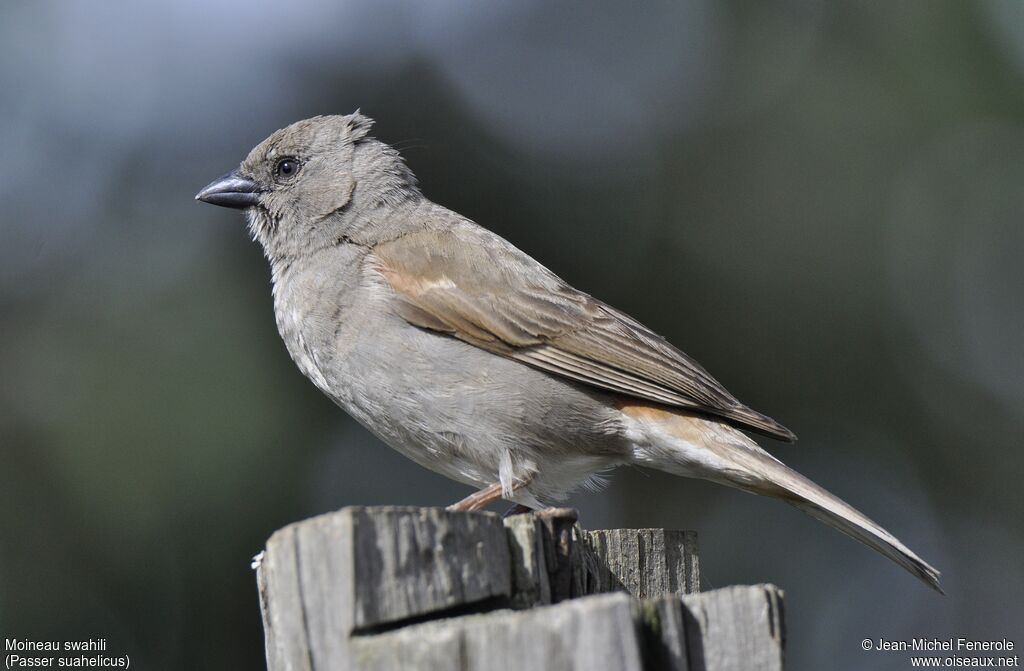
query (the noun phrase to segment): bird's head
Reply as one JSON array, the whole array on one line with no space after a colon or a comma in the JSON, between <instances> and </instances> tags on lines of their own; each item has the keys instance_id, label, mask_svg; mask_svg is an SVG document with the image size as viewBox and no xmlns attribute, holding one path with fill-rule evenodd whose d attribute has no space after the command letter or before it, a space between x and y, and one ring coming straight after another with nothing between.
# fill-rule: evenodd
<instances>
[{"instance_id":1,"label":"bird's head","mask_svg":"<svg viewBox=\"0 0 1024 671\"><path fill-rule=\"evenodd\" d=\"M355 233L360 215L366 218L372 208L418 197L415 180L394 149L368 136L373 121L357 112L346 116L319 116L297 122L275 132L255 147L236 169L215 180L196 195L197 200L217 205L245 210L253 238L260 242L271 259L314 251ZM359 210L351 216L345 216L348 210Z\"/></svg>"}]
</instances>

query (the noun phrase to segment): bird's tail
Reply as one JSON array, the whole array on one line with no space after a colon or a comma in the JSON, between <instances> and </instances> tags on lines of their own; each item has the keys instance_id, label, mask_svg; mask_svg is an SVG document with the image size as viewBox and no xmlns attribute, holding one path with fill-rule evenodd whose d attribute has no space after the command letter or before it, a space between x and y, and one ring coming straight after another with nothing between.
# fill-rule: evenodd
<instances>
[{"instance_id":1,"label":"bird's tail","mask_svg":"<svg viewBox=\"0 0 1024 671\"><path fill-rule=\"evenodd\" d=\"M688 415L660 410L666 417L653 417L649 409L645 409L643 423L647 425L645 445L637 447L637 461L675 474L708 479L753 493L779 498L891 559L932 588L942 593L939 583L939 571L920 558L882 527L840 499L780 462L739 431L718 423Z\"/></svg>"},{"instance_id":2,"label":"bird's tail","mask_svg":"<svg viewBox=\"0 0 1024 671\"><path fill-rule=\"evenodd\" d=\"M939 583L939 571L919 557L885 529L851 506L803 476L770 457L765 462L771 483L767 486L775 491L765 492L780 498L817 519L859 541L895 562L937 591L943 593Z\"/></svg>"}]
</instances>

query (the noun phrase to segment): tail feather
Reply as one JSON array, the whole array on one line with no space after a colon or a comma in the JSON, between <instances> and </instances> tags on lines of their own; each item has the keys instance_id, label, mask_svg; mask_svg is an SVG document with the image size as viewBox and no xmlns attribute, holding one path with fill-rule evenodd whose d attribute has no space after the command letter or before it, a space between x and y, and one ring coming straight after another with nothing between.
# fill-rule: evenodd
<instances>
[{"instance_id":1,"label":"tail feather","mask_svg":"<svg viewBox=\"0 0 1024 671\"><path fill-rule=\"evenodd\" d=\"M635 444L635 460L675 474L706 479L754 493L779 498L884 555L940 593L939 571L920 558L886 530L840 499L783 464L738 430L720 423L680 412L645 406L625 406L621 409L636 430L633 435L642 439Z\"/></svg>"},{"instance_id":2,"label":"tail feather","mask_svg":"<svg viewBox=\"0 0 1024 671\"><path fill-rule=\"evenodd\" d=\"M943 593L939 583L940 572L918 556L886 530L850 505L785 465L751 442L751 446L730 446L730 459L756 478L744 478L742 482L728 482L733 486L755 493L777 497L889 558L938 592Z\"/></svg>"},{"instance_id":3,"label":"tail feather","mask_svg":"<svg viewBox=\"0 0 1024 671\"><path fill-rule=\"evenodd\" d=\"M885 530L867 518L862 517L865 522L856 522L848 516L836 513L819 504L806 501L788 500L793 506L866 545L892 560L914 575L934 590L944 594L939 582L940 572L918 556Z\"/></svg>"}]
</instances>

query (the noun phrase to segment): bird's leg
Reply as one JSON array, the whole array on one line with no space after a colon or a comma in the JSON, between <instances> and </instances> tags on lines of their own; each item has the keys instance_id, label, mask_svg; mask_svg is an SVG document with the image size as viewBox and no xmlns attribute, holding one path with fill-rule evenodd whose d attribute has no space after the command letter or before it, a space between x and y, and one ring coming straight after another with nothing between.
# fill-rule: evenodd
<instances>
[{"instance_id":1,"label":"bird's leg","mask_svg":"<svg viewBox=\"0 0 1024 671\"><path fill-rule=\"evenodd\" d=\"M446 510L456 512L466 512L477 511L498 500L501 498L502 490L500 483L495 483L487 487L471 494L458 502L448 506Z\"/></svg>"},{"instance_id":2,"label":"bird's leg","mask_svg":"<svg viewBox=\"0 0 1024 671\"><path fill-rule=\"evenodd\" d=\"M460 512L469 512L481 510L492 503L502 498L502 484L499 482L491 485L471 494L458 502L447 507L447 511ZM524 480L514 479L512 485L512 492L525 486L529 483L529 479Z\"/></svg>"}]
</instances>

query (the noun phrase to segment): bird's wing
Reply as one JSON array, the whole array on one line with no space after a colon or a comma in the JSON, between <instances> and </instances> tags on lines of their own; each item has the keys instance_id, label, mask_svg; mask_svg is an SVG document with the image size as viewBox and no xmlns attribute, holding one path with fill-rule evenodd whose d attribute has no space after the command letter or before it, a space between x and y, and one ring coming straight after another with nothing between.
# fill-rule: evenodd
<instances>
[{"instance_id":1,"label":"bird's wing","mask_svg":"<svg viewBox=\"0 0 1024 671\"><path fill-rule=\"evenodd\" d=\"M376 246L369 257L372 266L394 291L399 315L416 326L449 334L472 345L576 381L649 401L690 409L720 417L745 428L790 442L796 436L775 421L743 405L694 360L627 315L575 289L502 238L470 223L440 230L422 230Z\"/></svg>"}]
</instances>

